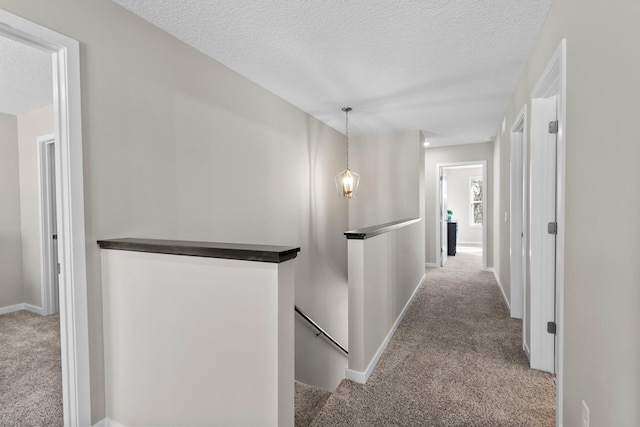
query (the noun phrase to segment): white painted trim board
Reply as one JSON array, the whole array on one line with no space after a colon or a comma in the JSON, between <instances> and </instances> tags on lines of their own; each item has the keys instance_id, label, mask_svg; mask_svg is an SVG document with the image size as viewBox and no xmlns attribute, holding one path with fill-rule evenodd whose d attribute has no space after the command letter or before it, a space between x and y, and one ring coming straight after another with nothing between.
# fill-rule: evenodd
<instances>
[{"instance_id":1,"label":"white painted trim board","mask_svg":"<svg viewBox=\"0 0 640 427\"><path fill-rule=\"evenodd\" d=\"M530 352L529 348L526 343L527 342L523 342L523 349L527 357L527 359L530 359Z\"/></svg>"},{"instance_id":2,"label":"white painted trim board","mask_svg":"<svg viewBox=\"0 0 640 427\"><path fill-rule=\"evenodd\" d=\"M503 298L503 301L507 307L509 312L510 312L511 308L510 304L502 285L500 279L499 279L495 270L492 266L491 268L487 268L482 270L484 271L492 273L495 279L496 283L500 290Z\"/></svg>"},{"instance_id":3,"label":"white painted trim board","mask_svg":"<svg viewBox=\"0 0 640 427\"><path fill-rule=\"evenodd\" d=\"M94 427L125 427L124 425L117 422L108 418L105 418L95 424L94 423Z\"/></svg>"},{"instance_id":4,"label":"white painted trim board","mask_svg":"<svg viewBox=\"0 0 640 427\"><path fill-rule=\"evenodd\" d=\"M24 310L43 316L44 312L42 308L34 306L30 304L25 303L16 304L11 306L0 307L0 315L6 314L18 311Z\"/></svg>"},{"instance_id":5,"label":"white painted trim board","mask_svg":"<svg viewBox=\"0 0 640 427\"><path fill-rule=\"evenodd\" d=\"M408 308L414 299L418 291L426 279L426 274L424 274L407 302L400 313L386 337L379 347L371 361L364 372L347 369L345 371L345 375L346 379L362 384L365 384L372 373L387 346L394 334L399 324L404 317Z\"/></svg>"}]
</instances>

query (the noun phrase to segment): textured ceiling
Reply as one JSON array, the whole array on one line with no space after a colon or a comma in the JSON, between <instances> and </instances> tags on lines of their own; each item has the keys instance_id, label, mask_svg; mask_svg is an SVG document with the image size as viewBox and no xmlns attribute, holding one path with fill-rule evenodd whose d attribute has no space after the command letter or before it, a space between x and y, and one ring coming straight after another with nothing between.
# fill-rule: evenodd
<instances>
[{"instance_id":1,"label":"textured ceiling","mask_svg":"<svg viewBox=\"0 0 640 427\"><path fill-rule=\"evenodd\" d=\"M344 131L344 114L339 109L347 104L355 109L350 115L350 132L355 135L421 129L433 146L484 141L492 138L552 0L349 0L256 0L248 2L233 0L114 0L130 10L340 131ZM0 37L0 113L21 114L51 103L51 62L49 54Z\"/></svg>"},{"instance_id":2,"label":"textured ceiling","mask_svg":"<svg viewBox=\"0 0 640 427\"><path fill-rule=\"evenodd\" d=\"M245 1L230 0L113 0L121 5L340 131L344 132L344 114L339 109L347 104L354 109L350 116L350 131L354 134L370 134L415 129L421 129L433 146L457 143L483 142L493 137L551 4L551 0L262 0Z\"/></svg>"},{"instance_id":3,"label":"textured ceiling","mask_svg":"<svg viewBox=\"0 0 640 427\"><path fill-rule=\"evenodd\" d=\"M51 54L0 36L0 113L17 115L29 112L52 103L53 95L52 83L53 85Z\"/></svg>"}]
</instances>

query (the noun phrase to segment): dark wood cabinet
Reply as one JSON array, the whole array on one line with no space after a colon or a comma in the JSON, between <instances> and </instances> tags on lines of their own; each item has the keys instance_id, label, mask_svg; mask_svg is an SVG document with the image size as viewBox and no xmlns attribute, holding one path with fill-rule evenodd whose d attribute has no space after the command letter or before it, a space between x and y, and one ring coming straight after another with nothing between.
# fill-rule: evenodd
<instances>
[{"instance_id":1,"label":"dark wood cabinet","mask_svg":"<svg viewBox=\"0 0 640 427\"><path fill-rule=\"evenodd\" d=\"M447 222L447 256L456 256L457 234L457 228L458 222Z\"/></svg>"}]
</instances>

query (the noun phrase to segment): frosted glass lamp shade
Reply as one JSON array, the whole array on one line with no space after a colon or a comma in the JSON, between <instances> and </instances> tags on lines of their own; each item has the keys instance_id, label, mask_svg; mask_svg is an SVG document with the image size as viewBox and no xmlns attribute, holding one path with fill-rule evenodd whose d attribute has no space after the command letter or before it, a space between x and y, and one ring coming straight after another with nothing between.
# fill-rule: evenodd
<instances>
[{"instance_id":1,"label":"frosted glass lamp shade","mask_svg":"<svg viewBox=\"0 0 640 427\"><path fill-rule=\"evenodd\" d=\"M358 190L360 175L347 169L342 172L336 175L335 180L336 186L338 193L338 197L352 198L356 196Z\"/></svg>"}]
</instances>

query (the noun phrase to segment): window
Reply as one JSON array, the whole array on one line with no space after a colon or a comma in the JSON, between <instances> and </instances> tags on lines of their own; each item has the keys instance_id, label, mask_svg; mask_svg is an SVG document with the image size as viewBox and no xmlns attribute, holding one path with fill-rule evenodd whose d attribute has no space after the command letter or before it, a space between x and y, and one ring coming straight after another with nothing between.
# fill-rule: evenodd
<instances>
[{"instance_id":1,"label":"window","mask_svg":"<svg viewBox=\"0 0 640 427\"><path fill-rule=\"evenodd\" d=\"M470 192L469 190L470 206L470 226L482 226L483 222L483 199L484 195L483 186L483 180L481 176L474 176L469 178L469 184Z\"/></svg>"}]
</instances>

